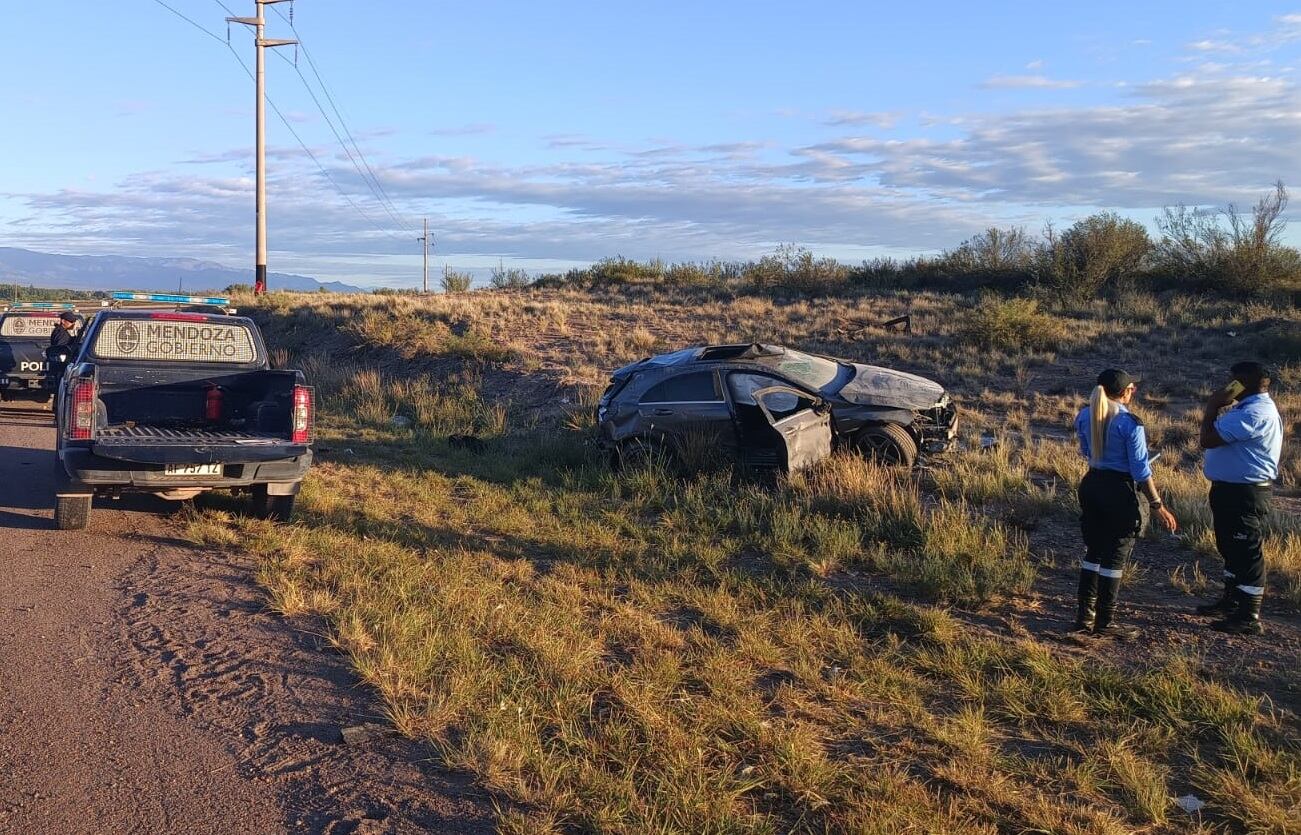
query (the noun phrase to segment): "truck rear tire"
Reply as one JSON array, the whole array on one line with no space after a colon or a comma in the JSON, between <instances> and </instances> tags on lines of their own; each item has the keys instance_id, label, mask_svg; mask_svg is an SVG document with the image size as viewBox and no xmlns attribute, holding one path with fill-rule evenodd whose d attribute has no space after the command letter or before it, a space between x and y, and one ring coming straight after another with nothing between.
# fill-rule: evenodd
<instances>
[{"instance_id":1,"label":"truck rear tire","mask_svg":"<svg viewBox=\"0 0 1301 835\"><path fill-rule=\"evenodd\" d=\"M54 520L56 529L61 530L81 530L87 528L92 502L92 497L88 495L56 496Z\"/></svg>"},{"instance_id":2,"label":"truck rear tire","mask_svg":"<svg viewBox=\"0 0 1301 835\"><path fill-rule=\"evenodd\" d=\"M911 468L916 461L918 454L918 446L911 434L901 426L888 423L868 426L861 430L855 439L857 448L866 457L883 465Z\"/></svg>"},{"instance_id":3,"label":"truck rear tire","mask_svg":"<svg viewBox=\"0 0 1301 835\"><path fill-rule=\"evenodd\" d=\"M260 518L278 522L287 523L292 521L296 502L296 495L269 495L266 485L254 485L252 492L252 498L256 515Z\"/></svg>"}]
</instances>

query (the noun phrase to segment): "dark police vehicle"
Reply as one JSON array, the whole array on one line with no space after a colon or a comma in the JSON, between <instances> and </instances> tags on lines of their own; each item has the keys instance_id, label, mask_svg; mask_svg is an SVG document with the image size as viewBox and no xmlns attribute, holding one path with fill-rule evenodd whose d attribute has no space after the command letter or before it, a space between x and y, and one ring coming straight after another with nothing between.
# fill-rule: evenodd
<instances>
[{"instance_id":1,"label":"dark police vehicle","mask_svg":"<svg viewBox=\"0 0 1301 835\"><path fill-rule=\"evenodd\" d=\"M0 401L24 401L45 402L51 400L57 388L58 378L46 353L53 330L58 326L60 315L71 310L79 319L78 331L85 320L75 303L29 302L15 304L0 312Z\"/></svg>"},{"instance_id":2,"label":"dark police vehicle","mask_svg":"<svg viewBox=\"0 0 1301 835\"><path fill-rule=\"evenodd\" d=\"M114 293L115 305L97 313L85 331L78 356L71 360L61 380L56 404L57 448L55 522L59 529L85 528L94 496L146 491L171 500L185 500L209 490L251 491L258 512L268 518L286 521L292 516L296 495L312 460L314 393L298 370L272 370L260 331L250 319L234 315L226 299L163 294Z\"/></svg>"}]
</instances>

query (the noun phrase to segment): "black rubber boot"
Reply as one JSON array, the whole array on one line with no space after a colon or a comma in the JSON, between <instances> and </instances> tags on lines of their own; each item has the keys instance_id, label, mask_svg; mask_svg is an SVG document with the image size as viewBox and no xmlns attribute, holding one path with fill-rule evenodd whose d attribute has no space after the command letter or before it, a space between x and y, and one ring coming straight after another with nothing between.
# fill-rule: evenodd
<instances>
[{"instance_id":1,"label":"black rubber boot","mask_svg":"<svg viewBox=\"0 0 1301 835\"><path fill-rule=\"evenodd\" d=\"M1098 586L1098 575L1095 571L1081 570L1077 596L1078 604L1077 615L1073 626L1070 631L1078 633L1088 633L1093 630L1096 618L1096 609Z\"/></svg>"},{"instance_id":2,"label":"black rubber boot","mask_svg":"<svg viewBox=\"0 0 1301 835\"><path fill-rule=\"evenodd\" d=\"M1225 633L1239 635L1260 635L1264 631L1260 621L1260 612L1263 595L1250 595L1239 590L1235 590L1234 596L1235 610L1225 618L1211 623L1211 628Z\"/></svg>"},{"instance_id":3,"label":"black rubber boot","mask_svg":"<svg viewBox=\"0 0 1301 835\"><path fill-rule=\"evenodd\" d=\"M1098 576L1098 594L1097 613L1093 631L1094 635L1113 638L1126 641L1136 639L1140 634L1138 629L1114 622L1120 579Z\"/></svg>"},{"instance_id":4,"label":"black rubber boot","mask_svg":"<svg viewBox=\"0 0 1301 835\"><path fill-rule=\"evenodd\" d=\"M1232 579L1226 579L1223 593L1220 599L1214 602L1196 606L1195 610L1197 615L1204 616L1226 617L1235 610L1235 587Z\"/></svg>"}]
</instances>

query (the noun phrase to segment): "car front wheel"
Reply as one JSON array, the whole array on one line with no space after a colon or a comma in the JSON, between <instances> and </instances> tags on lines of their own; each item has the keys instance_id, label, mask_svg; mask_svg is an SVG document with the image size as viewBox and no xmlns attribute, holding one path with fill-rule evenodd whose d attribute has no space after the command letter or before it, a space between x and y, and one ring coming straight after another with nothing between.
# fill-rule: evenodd
<instances>
[{"instance_id":1,"label":"car front wheel","mask_svg":"<svg viewBox=\"0 0 1301 835\"><path fill-rule=\"evenodd\" d=\"M915 464L918 454L917 443L907 430L896 424L880 424L868 426L861 430L855 440L856 447L865 457L882 464L910 468Z\"/></svg>"}]
</instances>

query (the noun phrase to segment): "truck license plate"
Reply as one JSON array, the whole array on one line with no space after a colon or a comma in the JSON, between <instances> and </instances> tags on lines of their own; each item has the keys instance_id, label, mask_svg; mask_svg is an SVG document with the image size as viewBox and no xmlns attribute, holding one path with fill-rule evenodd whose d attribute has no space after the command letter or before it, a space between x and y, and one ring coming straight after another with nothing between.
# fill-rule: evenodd
<instances>
[{"instance_id":1,"label":"truck license plate","mask_svg":"<svg viewBox=\"0 0 1301 835\"><path fill-rule=\"evenodd\" d=\"M221 472L221 464L166 464L165 469L165 475L172 476L219 476Z\"/></svg>"}]
</instances>

